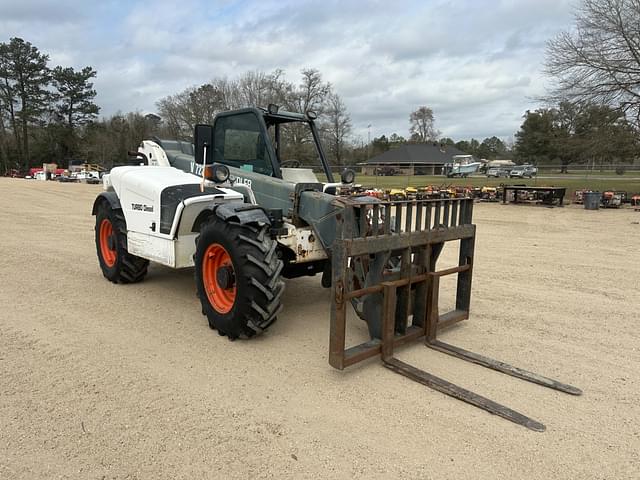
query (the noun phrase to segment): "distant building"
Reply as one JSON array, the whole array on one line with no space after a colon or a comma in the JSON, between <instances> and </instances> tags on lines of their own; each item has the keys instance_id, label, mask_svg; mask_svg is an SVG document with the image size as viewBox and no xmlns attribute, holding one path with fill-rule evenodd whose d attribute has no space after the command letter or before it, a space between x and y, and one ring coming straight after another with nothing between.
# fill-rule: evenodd
<instances>
[{"instance_id":1,"label":"distant building","mask_svg":"<svg viewBox=\"0 0 640 480\"><path fill-rule=\"evenodd\" d=\"M466 154L455 147L428 143L430 144L407 144L394 148L368 160L363 164L362 173L366 175L436 175L443 174L444 165L452 162L453 156Z\"/></svg>"}]
</instances>

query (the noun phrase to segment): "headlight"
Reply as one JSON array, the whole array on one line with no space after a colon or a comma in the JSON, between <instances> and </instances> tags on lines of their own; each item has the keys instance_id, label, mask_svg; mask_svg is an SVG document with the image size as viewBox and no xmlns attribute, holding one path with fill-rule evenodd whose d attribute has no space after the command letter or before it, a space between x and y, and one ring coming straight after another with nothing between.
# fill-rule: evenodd
<instances>
[{"instance_id":1,"label":"headlight","mask_svg":"<svg viewBox=\"0 0 640 480\"><path fill-rule=\"evenodd\" d=\"M207 167L207 173L206 177L217 183L224 183L229 179L230 173L229 169L226 165L218 164L214 164L214 165Z\"/></svg>"}]
</instances>

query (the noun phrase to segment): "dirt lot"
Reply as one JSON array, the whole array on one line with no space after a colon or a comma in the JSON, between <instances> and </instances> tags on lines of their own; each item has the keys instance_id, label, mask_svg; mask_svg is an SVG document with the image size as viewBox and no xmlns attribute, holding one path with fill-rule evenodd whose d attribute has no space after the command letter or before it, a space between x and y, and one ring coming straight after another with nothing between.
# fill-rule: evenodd
<instances>
[{"instance_id":1,"label":"dirt lot","mask_svg":"<svg viewBox=\"0 0 640 480\"><path fill-rule=\"evenodd\" d=\"M320 287L319 277L287 282L284 313L266 336L256 340L231 342L208 329L195 298L192 271L175 272L155 265L144 283L127 286L112 285L101 276L95 255L90 207L98 186L0 179L0 479L78 478L83 479L231 478L634 479L640 476L640 336L638 325L640 298L640 213L629 210L591 211L571 207L550 209L524 206L477 205L478 239L471 319L443 334L444 340L582 387L585 396L574 397L523 382L414 345L399 352L400 358L521 411L548 425L545 433L532 432L412 382L381 367L376 360L340 373L327 364L329 292ZM350 335L360 337L364 327L356 323Z\"/></svg>"}]
</instances>

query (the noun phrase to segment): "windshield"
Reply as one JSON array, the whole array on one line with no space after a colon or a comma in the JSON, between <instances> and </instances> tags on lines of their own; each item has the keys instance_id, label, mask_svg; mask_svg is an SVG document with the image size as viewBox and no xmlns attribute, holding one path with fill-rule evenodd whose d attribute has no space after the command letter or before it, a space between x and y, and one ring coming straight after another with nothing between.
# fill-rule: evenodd
<instances>
[{"instance_id":1,"label":"windshield","mask_svg":"<svg viewBox=\"0 0 640 480\"><path fill-rule=\"evenodd\" d=\"M317 173L324 173L328 182L334 182L334 178L323 150L318 130L313 121L306 119L301 114L283 113L279 115L264 115L265 123L275 151L277 161L282 168L311 168ZM290 118L294 116L303 118Z\"/></svg>"},{"instance_id":2,"label":"windshield","mask_svg":"<svg viewBox=\"0 0 640 480\"><path fill-rule=\"evenodd\" d=\"M214 153L215 161L221 163L244 170L269 175L273 175L272 159L263 137L258 118L252 111L235 115L220 117L215 124L215 149Z\"/></svg>"},{"instance_id":3,"label":"windshield","mask_svg":"<svg viewBox=\"0 0 640 480\"><path fill-rule=\"evenodd\" d=\"M289 122L285 123L271 124L267 123L267 128L273 144L276 150L276 155L280 164L285 163L299 163L302 167L322 169L322 165L318 157L318 153L314 143L313 134L310 125L306 122Z\"/></svg>"}]
</instances>

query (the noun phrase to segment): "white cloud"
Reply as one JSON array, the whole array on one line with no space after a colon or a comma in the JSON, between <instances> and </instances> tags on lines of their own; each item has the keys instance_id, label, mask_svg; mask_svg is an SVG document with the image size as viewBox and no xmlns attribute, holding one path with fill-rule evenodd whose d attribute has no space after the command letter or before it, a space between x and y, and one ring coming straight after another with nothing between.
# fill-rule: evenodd
<instances>
[{"instance_id":1,"label":"white cloud","mask_svg":"<svg viewBox=\"0 0 640 480\"><path fill-rule=\"evenodd\" d=\"M300 68L316 67L343 97L350 111L356 133L366 139L368 124L372 124L371 135L397 133L407 136L409 112L422 104L433 107L438 128L447 136L461 138L512 135L520 125L522 112L537 105L531 99L544 91L540 72L546 40L571 24L571 7L568 0L492 1L450 0L382 2L334 1L231 1L183 0L179 5L172 1L142 2L47 2L43 0L0 0L0 42L19 35L50 55L52 63L76 66L91 65L99 72L95 84L103 114L135 110L154 111L157 99L218 76L232 76L253 69L285 69L289 79L298 82Z\"/></svg>"}]
</instances>

